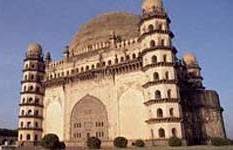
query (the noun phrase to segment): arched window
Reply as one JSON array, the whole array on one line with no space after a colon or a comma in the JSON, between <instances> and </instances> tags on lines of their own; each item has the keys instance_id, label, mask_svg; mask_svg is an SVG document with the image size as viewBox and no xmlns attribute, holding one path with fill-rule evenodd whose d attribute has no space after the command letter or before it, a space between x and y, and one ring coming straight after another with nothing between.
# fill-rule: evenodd
<instances>
[{"instance_id":1,"label":"arched window","mask_svg":"<svg viewBox=\"0 0 233 150\"><path fill-rule=\"evenodd\" d=\"M177 135L177 131L175 127L174 129L173 127L172 132L173 137L176 137Z\"/></svg>"},{"instance_id":2,"label":"arched window","mask_svg":"<svg viewBox=\"0 0 233 150\"><path fill-rule=\"evenodd\" d=\"M155 64L157 63L157 56L153 55L155 56L152 56L152 63Z\"/></svg>"},{"instance_id":3,"label":"arched window","mask_svg":"<svg viewBox=\"0 0 233 150\"><path fill-rule=\"evenodd\" d=\"M35 104L39 104L39 98L35 98Z\"/></svg>"},{"instance_id":4,"label":"arched window","mask_svg":"<svg viewBox=\"0 0 233 150\"><path fill-rule=\"evenodd\" d=\"M126 57L126 60L130 60L130 56L128 54Z\"/></svg>"},{"instance_id":5,"label":"arched window","mask_svg":"<svg viewBox=\"0 0 233 150\"><path fill-rule=\"evenodd\" d=\"M33 86L30 86L29 89L31 92L33 90Z\"/></svg>"},{"instance_id":6,"label":"arched window","mask_svg":"<svg viewBox=\"0 0 233 150\"><path fill-rule=\"evenodd\" d=\"M39 115L39 111L37 110L35 110L34 115L37 116Z\"/></svg>"},{"instance_id":7,"label":"arched window","mask_svg":"<svg viewBox=\"0 0 233 150\"><path fill-rule=\"evenodd\" d=\"M22 110L21 113L22 117L24 114L24 110Z\"/></svg>"},{"instance_id":8,"label":"arched window","mask_svg":"<svg viewBox=\"0 0 233 150\"><path fill-rule=\"evenodd\" d=\"M86 71L88 71L89 70L89 66L86 66Z\"/></svg>"},{"instance_id":9,"label":"arched window","mask_svg":"<svg viewBox=\"0 0 233 150\"><path fill-rule=\"evenodd\" d=\"M122 57L120 59L122 63L124 61L124 57Z\"/></svg>"},{"instance_id":10,"label":"arched window","mask_svg":"<svg viewBox=\"0 0 233 150\"><path fill-rule=\"evenodd\" d=\"M155 93L155 99L161 99L161 92L157 90Z\"/></svg>"},{"instance_id":11,"label":"arched window","mask_svg":"<svg viewBox=\"0 0 233 150\"><path fill-rule=\"evenodd\" d=\"M31 138L30 134L27 134L26 139L29 141Z\"/></svg>"},{"instance_id":12,"label":"arched window","mask_svg":"<svg viewBox=\"0 0 233 150\"><path fill-rule=\"evenodd\" d=\"M35 122L35 127L38 128L38 122Z\"/></svg>"},{"instance_id":13,"label":"arched window","mask_svg":"<svg viewBox=\"0 0 233 150\"><path fill-rule=\"evenodd\" d=\"M156 71L153 76L155 81L158 81L159 79L159 75Z\"/></svg>"},{"instance_id":14,"label":"arched window","mask_svg":"<svg viewBox=\"0 0 233 150\"><path fill-rule=\"evenodd\" d=\"M148 31L151 32L154 30L154 27L151 23L148 27Z\"/></svg>"},{"instance_id":15,"label":"arched window","mask_svg":"<svg viewBox=\"0 0 233 150\"><path fill-rule=\"evenodd\" d=\"M163 55L163 61L166 62L167 62L167 56L165 55Z\"/></svg>"},{"instance_id":16,"label":"arched window","mask_svg":"<svg viewBox=\"0 0 233 150\"><path fill-rule=\"evenodd\" d=\"M162 24L160 23L158 23L157 28L158 26L158 30L162 30Z\"/></svg>"},{"instance_id":17,"label":"arched window","mask_svg":"<svg viewBox=\"0 0 233 150\"><path fill-rule=\"evenodd\" d=\"M27 70L29 67L29 65L27 63L25 67Z\"/></svg>"},{"instance_id":18,"label":"arched window","mask_svg":"<svg viewBox=\"0 0 233 150\"><path fill-rule=\"evenodd\" d=\"M28 76L26 74L24 77L24 80L28 80Z\"/></svg>"},{"instance_id":19,"label":"arched window","mask_svg":"<svg viewBox=\"0 0 233 150\"><path fill-rule=\"evenodd\" d=\"M34 140L37 141L38 141L38 135L36 133Z\"/></svg>"},{"instance_id":20,"label":"arched window","mask_svg":"<svg viewBox=\"0 0 233 150\"><path fill-rule=\"evenodd\" d=\"M112 63L110 59L108 62L108 65L111 65Z\"/></svg>"},{"instance_id":21,"label":"arched window","mask_svg":"<svg viewBox=\"0 0 233 150\"><path fill-rule=\"evenodd\" d=\"M84 70L83 66L82 68L81 66L81 72L85 71Z\"/></svg>"},{"instance_id":22,"label":"arched window","mask_svg":"<svg viewBox=\"0 0 233 150\"><path fill-rule=\"evenodd\" d=\"M132 57L134 59L136 59L136 54L133 54Z\"/></svg>"},{"instance_id":23,"label":"arched window","mask_svg":"<svg viewBox=\"0 0 233 150\"><path fill-rule=\"evenodd\" d=\"M90 67L93 69L95 69L95 65L94 64Z\"/></svg>"},{"instance_id":24,"label":"arched window","mask_svg":"<svg viewBox=\"0 0 233 150\"><path fill-rule=\"evenodd\" d=\"M115 64L118 64L119 61L118 58L115 58Z\"/></svg>"},{"instance_id":25,"label":"arched window","mask_svg":"<svg viewBox=\"0 0 233 150\"><path fill-rule=\"evenodd\" d=\"M30 78L32 80L34 80L34 75L31 75Z\"/></svg>"},{"instance_id":26,"label":"arched window","mask_svg":"<svg viewBox=\"0 0 233 150\"><path fill-rule=\"evenodd\" d=\"M165 130L161 128L159 130L159 137L161 138L165 138Z\"/></svg>"},{"instance_id":27,"label":"arched window","mask_svg":"<svg viewBox=\"0 0 233 150\"><path fill-rule=\"evenodd\" d=\"M22 101L23 105L25 102L25 98L23 98Z\"/></svg>"},{"instance_id":28,"label":"arched window","mask_svg":"<svg viewBox=\"0 0 233 150\"><path fill-rule=\"evenodd\" d=\"M169 72L166 72L165 75L165 79L168 80L169 78Z\"/></svg>"},{"instance_id":29,"label":"arched window","mask_svg":"<svg viewBox=\"0 0 233 150\"><path fill-rule=\"evenodd\" d=\"M171 92L170 88L167 92L168 99L169 98L171 98Z\"/></svg>"},{"instance_id":30,"label":"arched window","mask_svg":"<svg viewBox=\"0 0 233 150\"><path fill-rule=\"evenodd\" d=\"M24 125L24 124L22 121L20 125L22 129Z\"/></svg>"},{"instance_id":31,"label":"arched window","mask_svg":"<svg viewBox=\"0 0 233 150\"><path fill-rule=\"evenodd\" d=\"M28 100L28 103L32 103L33 99L31 96Z\"/></svg>"},{"instance_id":32,"label":"arched window","mask_svg":"<svg viewBox=\"0 0 233 150\"><path fill-rule=\"evenodd\" d=\"M159 118L163 118L163 113L162 109L159 108L157 111L157 117Z\"/></svg>"},{"instance_id":33,"label":"arched window","mask_svg":"<svg viewBox=\"0 0 233 150\"><path fill-rule=\"evenodd\" d=\"M32 110L28 110L28 114L27 112L28 115L32 115Z\"/></svg>"},{"instance_id":34,"label":"arched window","mask_svg":"<svg viewBox=\"0 0 233 150\"><path fill-rule=\"evenodd\" d=\"M163 39L161 39L161 46L165 46L165 40Z\"/></svg>"},{"instance_id":35,"label":"arched window","mask_svg":"<svg viewBox=\"0 0 233 150\"><path fill-rule=\"evenodd\" d=\"M102 65L105 66L106 64L106 62L102 62Z\"/></svg>"},{"instance_id":36,"label":"arched window","mask_svg":"<svg viewBox=\"0 0 233 150\"><path fill-rule=\"evenodd\" d=\"M23 89L25 92L27 89L27 87L25 85Z\"/></svg>"},{"instance_id":37,"label":"arched window","mask_svg":"<svg viewBox=\"0 0 233 150\"><path fill-rule=\"evenodd\" d=\"M98 69L100 67L100 63L98 63L96 65Z\"/></svg>"},{"instance_id":38,"label":"arched window","mask_svg":"<svg viewBox=\"0 0 233 150\"><path fill-rule=\"evenodd\" d=\"M23 138L22 134L20 134L20 140L24 139Z\"/></svg>"},{"instance_id":39,"label":"arched window","mask_svg":"<svg viewBox=\"0 0 233 150\"><path fill-rule=\"evenodd\" d=\"M150 42L150 48L156 47L155 46L155 42L156 41L152 40Z\"/></svg>"},{"instance_id":40,"label":"arched window","mask_svg":"<svg viewBox=\"0 0 233 150\"><path fill-rule=\"evenodd\" d=\"M174 115L174 109L172 108L170 108L169 112L171 117L175 116Z\"/></svg>"},{"instance_id":41,"label":"arched window","mask_svg":"<svg viewBox=\"0 0 233 150\"><path fill-rule=\"evenodd\" d=\"M29 122L31 121L27 122L27 128L30 128L31 126L31 122Z\"/></svg>"}]
</instances>

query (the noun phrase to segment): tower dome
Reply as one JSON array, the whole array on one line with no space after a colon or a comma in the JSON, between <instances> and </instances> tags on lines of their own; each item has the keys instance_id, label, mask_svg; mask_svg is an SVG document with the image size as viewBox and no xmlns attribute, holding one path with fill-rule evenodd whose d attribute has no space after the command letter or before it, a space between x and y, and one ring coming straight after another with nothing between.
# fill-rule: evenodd
<instances>
[{"instance_id":1,"label":"tower dome","mask_svg":"<svg viewBox=\"0 0 233 150\"><path fill-rule=\"evenodd\" d=\"M42 52L42 48L40 44L36 43L30 43L28 46L27 53L30 54L40 55Z\"/></svg>"},{"instance_id":2,"label":"tower dome","mask_svg":"<svg viewBox=\"0 0 233 150\"><path fill-rule=\"evenodd\" d=\"M184 53L183 60L184 61L186 65L192 65L197 64L197 60L195 55L191 53L186 53L185 55Z\"/></svg>"},{"instance_id":3,"label":"tower dome","mask_svg":"<svg viewBox=\"0 0 233 150\"><path fill-rule=\"evenodd\" d=\"M163 8L163 4L162 0L143 0L142 5L142 10L146 12L150 12L156 9L162 9Z\"/></svg>"}]
</instances>

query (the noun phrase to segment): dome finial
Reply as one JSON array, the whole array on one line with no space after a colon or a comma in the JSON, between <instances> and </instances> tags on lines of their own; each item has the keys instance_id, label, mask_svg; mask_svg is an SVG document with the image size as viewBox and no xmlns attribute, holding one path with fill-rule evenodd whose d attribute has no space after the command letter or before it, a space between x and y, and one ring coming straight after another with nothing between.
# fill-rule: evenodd
<instances>
[{"instance_id":1,"label":"dome finial","mask_svg":"<svg viewBox=\"0 0 233 150\"><path fill-rule=\"evenodd\" d=\"M27 54L30 55L41 56L42 54L42 48L40 44L36 43L30 43L28 46L27 50Z\"/></svg>"},{"instance_id":2,"label":"dome finial","mask_svg":"<svg viewBox=\"0 0 233 150\"><path fill-rule=\"evenodd\" d=\"M143 12L148 13L152 12L156 10L160 10L159 11L163 10L163 1L161 0L143 0L142 3L142 8Z\"/></svg>"}]
</instances>

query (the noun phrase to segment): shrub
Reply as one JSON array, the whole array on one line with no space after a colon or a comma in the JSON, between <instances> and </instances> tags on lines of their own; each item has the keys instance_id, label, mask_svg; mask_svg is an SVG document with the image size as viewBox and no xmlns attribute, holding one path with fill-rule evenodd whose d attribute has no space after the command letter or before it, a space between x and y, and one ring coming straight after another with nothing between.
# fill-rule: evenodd
<instances>
[{"instance_id":1,"label":"shrub","mask_svg":"<svg viewBox=\"0 0 233 150\"><path fill-rule=\"evenodd\" d=\"M114 146L118 148L126 148L128 143L128 140L124 137L118 137L114 139Z\"/></svg>"},{"instance_id":2,"label":"shrub","mask_svg":"<svg viewBox=\"0 0 233 150\"><path fill-rule=\"evenodd\" d=\"M182 146L182 140L176 137L171 137L170 139L169 137L168 144L170 146Z\"/></svg>"},{"instance_id":3,"label":"shrub","mask_svg":"<svg viewBox=\"0 0 233 150\"><path fill-rule=\"evenodd\" d=\"M220 146L229 145L232 143L228 140L220 137L213 137L215 138L211 138L211 144L215 146Z\"/></svg>"},{"instance_id":4,"label":"shrub","mask_svg":"<svg viewBox=\"0 0 233 150\"><path fill-rule=\"evenodd\" d=\"M101 147L101 140L96 137L90 137L89 139L88 137L87 143L87 147L91 149L100 149Z\"/></svg>"},{"instance_id":5,"label":"shrub","mask_svg":"<svg viewBox=\"0 0 233 150\"><path fill-rule=\"evenodd\" d=\"M44 136L40 143L42 147L49 149L65 149L65 147L66 147L64 142L59 142L59 139L57 135L53 134L48 134Z\"/></svg>"},{"instance_id":6,"label":"shrub","mask_svg":"<svg viewBox=\"0 0 233 150\"><path fill-rule=\"evenodd\" d=\"M45 135L41 141L41 146L43 146L45 148L51 149L55 149L59 147L59 139L57 135L53 134L49 134Z\"/></svg>"},{"instance_id":7,"label":"shrub","mask_svg":"<svg viewBox=\"0 0 233 150\"><path fill-rule=\"evenodd\" d=\"M65 149L66 147L65 143L63 142L59 142L59 149Z\"/></svg>"},{"instance_id":8,"label":"shrub","mask_svg":"<svg viewBox=\"0 0 233 150\"><path fill-rule=\"evenodd\" d=\"M135 141L134 146L139 147L144 147L145 145L144 141L140 139Z\"/></svg>"}]
</instances>

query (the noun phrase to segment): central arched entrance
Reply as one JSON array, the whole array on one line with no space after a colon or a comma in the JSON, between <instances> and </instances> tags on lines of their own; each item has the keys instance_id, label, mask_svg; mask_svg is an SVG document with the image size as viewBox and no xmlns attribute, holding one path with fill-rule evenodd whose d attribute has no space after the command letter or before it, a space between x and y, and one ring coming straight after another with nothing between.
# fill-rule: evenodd
<instances>
[{"instance_id":1,"label":"central arched entrance","mask_svg":"<svg viewBox=\"0 0 233 150\"><path fill-rule=\"evenodd\" d=\"M71 118L71 141L80 142L84 142L86 141L88 137L92 137L93 136L97 137L103 141L108 139L108 122L107 111L104 104L98 99L92 96L87 95L78 102L74 107L72 111Z\"/></svg>"}]
</instances>

